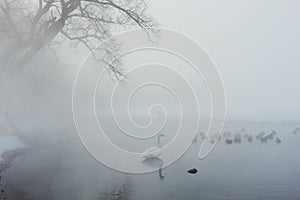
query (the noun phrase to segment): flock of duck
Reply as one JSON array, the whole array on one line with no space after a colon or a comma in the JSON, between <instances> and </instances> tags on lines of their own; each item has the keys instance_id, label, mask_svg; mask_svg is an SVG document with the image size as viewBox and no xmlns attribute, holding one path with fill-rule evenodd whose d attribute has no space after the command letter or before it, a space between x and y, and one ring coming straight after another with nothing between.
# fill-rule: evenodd
<instances>
[{"instance_id":1,"label":"flock of duck","mask_svg":"<svg viewBox=\"0 0 300 200\"><path fill-rule=\"evenodd\" d=\"M241 128L238 132L234 134L230 131L225 132L220 135L217 134L210 137L206 136L204 132L199 132L201 133L197 134L193 141L197 142L199 135L202 140L209 140L212 144L216 142L216 140L221 141L219 140L223 139L225 143L229 145L236 144L240 144L244 138L247 142L252 143L254 140L254 136L251 134L247 133L247 132L246 128ZM259 132L255 137L256 140L261 142L262 143L268 143L268 141L275 141L276 144L280 144L283 140L280 138L275 130L272 131L266 134L264 131ZM300 127L298 127L294 129L292 133L296 134L300 131Z\"/></svg>"},{"instance_id":2,"label":"flock of duck","mask_svg":"<svg viewBox=\"0 0 300 200\"><path fill-rule=\"evenodd\" d=\"M262 143L267 143L270 141L275 141L276 144L281 144L282 140L279 136L275 130L270 131L272 132L266 133L263 131L259 132L257 135L253 135L248 132L245 128L241 128L238 132L234 134L230 131L223 132L222 135L216 134L212 136L208 136L203 132L198 133L193 140L194 144L198 140L199 136L202 140L209 140L213 144L218 141L219 143L222 139L227 145L240 144L244 139L249 143L254 142L254 139ZM162 152L162 148L160 138L166 136L162 133L159 133L157 137L157 146L152 146L146 149L142 155L143 163L148 166L153 167L159 168L159 174L160 180L163 180L165 176L161 172L163 164L163 161L160 156ZM186 171L191 174L195 174L199 171L195 168L193 168ZM293 134L300 132L300 127L298 127L293 130Z\"/></svg>"}]
</instances>

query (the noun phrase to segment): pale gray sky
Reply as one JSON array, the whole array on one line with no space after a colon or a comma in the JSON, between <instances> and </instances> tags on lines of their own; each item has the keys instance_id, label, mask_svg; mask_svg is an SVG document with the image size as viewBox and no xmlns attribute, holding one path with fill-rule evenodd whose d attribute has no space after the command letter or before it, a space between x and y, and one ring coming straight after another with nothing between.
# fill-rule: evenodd
<instances>
[{"instance_id":1,"label":"pale gray sky","mask_svg":"<svg viewBox=\"0 0 300 200\"><path fill-rule=\"evenodd\" d=\"M228 100L228 117L233 118L256 119L272 119L289 120L291 119L300 120L300 95L299 91L300 81L299 75L300 71L300 63L299 59L300 47L300 14L299 9L300 5L300 1L294 0L280 0L276 1L270 0L229 0L227 1L215 0L206 1L202 0L187 0L183 1L165 0L149 0L151 14L154 16L161 26L177 30L193 38L205 47L218 66L224 79Z\"/></svg>"}]
</instances>

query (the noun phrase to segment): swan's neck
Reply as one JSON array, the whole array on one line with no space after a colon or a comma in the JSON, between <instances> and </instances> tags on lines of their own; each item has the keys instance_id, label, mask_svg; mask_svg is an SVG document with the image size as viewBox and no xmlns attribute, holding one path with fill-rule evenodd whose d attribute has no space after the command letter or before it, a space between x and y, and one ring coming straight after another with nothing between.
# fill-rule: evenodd
<instances>
[{"instance_id":1,"label":"swan's neck","mask_svg":"<svg viewBox=\"0 0 300 200\"><path fill-rule=\"evenodd\" d=\"M161 144L160 140L161 136L160 135L157 137L158 147L161 148Z\"/></svg>"}]
</instances>

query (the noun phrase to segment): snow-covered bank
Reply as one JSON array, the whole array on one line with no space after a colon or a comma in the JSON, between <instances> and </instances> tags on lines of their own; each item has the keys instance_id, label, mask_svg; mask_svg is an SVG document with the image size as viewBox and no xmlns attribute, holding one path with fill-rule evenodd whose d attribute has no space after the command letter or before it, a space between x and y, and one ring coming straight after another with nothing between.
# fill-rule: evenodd
<instances>
[{"instance_id":1,"label":"snow-covered bank","mask_svg":"<svg viewBox=\"0 0 300 200\"><path fill-rule=\"evenodd\" d=\"M4 136L0 137L0 163L3 159L2 157L3 153L15 150L24 148L26 147L20 140L17 136Z\"/></svg>"}]
</instances>

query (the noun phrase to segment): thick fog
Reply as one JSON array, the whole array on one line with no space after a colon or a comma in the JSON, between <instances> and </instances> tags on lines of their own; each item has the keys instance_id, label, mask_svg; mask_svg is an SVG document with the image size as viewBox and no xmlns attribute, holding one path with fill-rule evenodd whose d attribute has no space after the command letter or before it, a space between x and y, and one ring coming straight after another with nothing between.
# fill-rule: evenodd
<instances>
[{"instance_id":1,"label":"thick fog","mask_svg":"<svg viewBox=\"0 0 300 200\"><path fill-rule=\"evenodd\" d=\"M285 0L274 1L270 0L264 1L255 0L203 1L188 0L181 3L175 3L170 0L163 1L155 0L150 2L150 9L154 16L158 19L162 26L176 30L188 35L204 46L219 68L225 84L228 101L227 118L237 119L268 120L299 120L300 104L299 106L300 95L297 89L300 84L299 73L299 47L300 42L299 35L300 29L298 25L300 16L298 10L300 2L292 0L284 1Z\"/></svg>"},{"instance_id":2,"label":"thick fog","mask_svg":"<svg viewBox=\"0 0 300 200\"><path fill-rule=\"evenodd\" d=\"M299 101L300 97L297 88L299 84L298 54L300 41L298 36L300 31L298 24L299 22L298 1L247 1L228 1L224 2L214 1L187 1L179 5L168 1L158 1L152 0L150 4L150 11L162 27L171 28L189 36L204 46L217 65L224 80L228 101L227 118L238 119L281 120L299 120L298 114L300 110ZM2 112L8 111L21 113L27 115L32 104L36 107L42 106L44 109L36 108L36 112L49 109L53 113L61 111L54 102L67 103L70 99L70 87L73 83L76 71L88 53L85 49L70 50L70 45L64 45L58 50L57 55L63 61L58 61L50 52L41 54L31 64L32 66L12 78L2 73L1 83L1 108ZM37 98L35 103L31 102L31 97ZM61 95L52 93L64 90ZM35 88L33 92L29 90Z\"/></svg>"},{"instance_id":3,"label":"thick fog","mask_svg":"<svg viewBox=\"0 0 300 200\"><path fill-rule=\"evenodd\" d=\"M175 193L185 187L187 195L194 188L195 199L199 198L199 189L215 188L215 181L208 187L198 187L200 181L207 183L214 179L223 182L225 188L229 185L227 181L232 179L236 185L245 187L244 191L248 191L248 185L240 184L246 177L259 182L259 177L266 177L266 185L273 189L274 180L285 180L281 176L295 159L293 158L297 141L293 138L299 131L300 112L299 73L300 31L299 24L300 14L299 10L300 2L295 0L239 0L217 1L189 0L178 2L167 0L148 0L150 13L158 24L157 28L164 28L176 31L190 38L204 48L217 67L224 84L227 101L225 126L224 131L215 131L210 135L205 135L214 106L211 102L211 94L205 81L188 63L170 53L155 50L135 51L122 56L122 69L125 75L120 77L108 70L94 85L95 75L100 75L107 66L92 61L90 74L83 82L80 92L76 93L74 85L78 71L81 67L89 65L91 53L84 45L75 45L66 39L40 49L31 61L16 69L10 66L10 56L18 52L18 48L13 50L7 49L8 40L4 31L0 28L0 136L3 136L2 149L6 148L4 144L15 143L4 137L15 135L29 153L25 152L18 165L13 166L6 177L12 184L40 197L49 196L79 199L97 195L114 189L117 182L124 191L135 187L138 195L152 199L153 191L158 191L158 196L165 191L157 181L162 182L166 176L170 181L168 195ZM108 162L127 167L141 167L142 171L121 169L105 163L106 166L125 172L149 172L155 168L143 161L145 152L155 145L163 155L155 156L158 175L153 178L151 174L146 174L151 181L147 183L144 176L133 176L117 172L101 165L93 159L97 153L108 157ZM214 154L207 163L198 160L201 144L215 145L219 141L224 144L217 146L218 154ZM207 178L192 179L185 177L187 169L198 167ZM98 138L98 132L94 131L95 118L107 138L114 145L108 145ZM117 146L125 152L143 153L131 160L116 151L109 151ZM162 80L172 84L172 89L156 84L156 80ZM266 165L258 165L254 177L250 172L254 163L262 163ZM178 160L177 164L170 167L170 175L164 172L165 167ZM195 59L201 54L197 51L185 52ZM93 143L83 146L84 136L88 136ZM186 43L176 39L173 45L185 47ZM173 143L174 150L169 155L165 147ZM161 39L158 34L151 38L151 31L150 36L145 33L145 39ZM224 155L228 155L228 165L223 166L219 160L226 160ZM140 84L151 79L155 80L151 86ZM102 151L89 151L94 147L103 146ZM295 171L290 175L299 174L299 168L294 164ZM119 30L112 27L113 35L120 34ZM194 120L199 114L200 118L200 127ZM228 137L218 137L221 132L227 133ZM78 131L80 122L86 131ZM279 147L289 147L290 143L291 149L284 151ZM240 153L240 147L246 149L246 154ZM231 179L244 171L244 176ZM238 190L229 190L228 194L234 194ZM85 98L92 94L87 91L92 91L93 99ZM74 115L80 115L79 119L74 120ZM77 96L72 100L73 91ZM188 157L181 156L187 151ZM264 148L268 141L268 150ZM272 192L258 191L265 194ZM134 71L136 66L142 67ZM179 95L173 91L181 91ZM254 187L255 195L258 190Z\"/></svg>"},{"instance_id":4,"label":"thick fog","mask_svg":"<svg viewBox=\"0 0 300 200\"><path fill-rule=\"evenodd\" d=\"M299 104L300 96L296 89L300 84L298 55L300 43L299 37L299 13L297 9L299 1L276 1L228 1L224 2L214 1L187 1L181 4L173 3L169 1L158 1L154 0L149 3L150 11L160 24L160 26L176 30L192 38L204 47L215 62L223 79L227 97L227 119L272 121L273 120L299 120ZM55 130L65 127L73 127L73 121L71 108L73 83L77 71L87 57L89 53L84 47L74 49L66 42L56 50L56 56L49 50L45 49L23 70L15 72L7 72L3 68L1 75L1 103L0 108L2 113L8 112L11 116L19 118L21 124L29 129L48 127ZM178 60L166 55L155 52L143 52L143 54L133 54L124 58L125 68L137 60L141 62L164 62L175 68L186 67L185 75L191 79L195 90L199 98L202 116L208 117L211 110L210 99L202 80L196 78L191 70ZM148 109L153 99L159 97L162 104L167 105L168 116L178 116L178 106L174 98L160 89L156 90L152 88L138 94L131 105L130 110L138 116L144 115L148 123ZM98 91L99 98L97 103L99 115L109 113L110 105L103 100L109 91L108 87ZM126 81L132 81L136 78L141 79L149 74L140 74L139 77L126 76ZM2 46L1 53L5 52L5 43L2 39ZM133 116L137 122L141 119ZM114 81L108 82L113 86ZM123 87L126 91L126 83ZM141 120L140 124L146 124ZM197 52L193 53L197 56Z\"/></svg>"}]
</instances>

